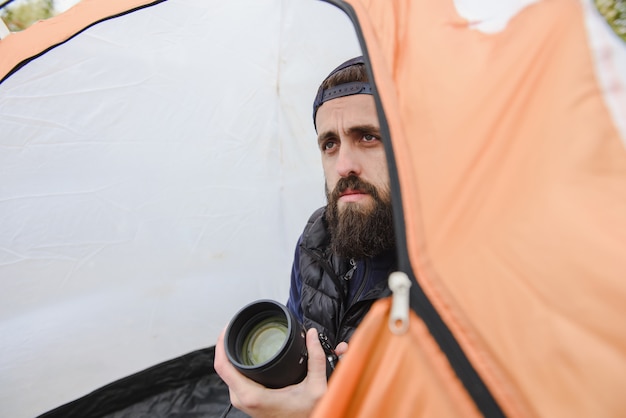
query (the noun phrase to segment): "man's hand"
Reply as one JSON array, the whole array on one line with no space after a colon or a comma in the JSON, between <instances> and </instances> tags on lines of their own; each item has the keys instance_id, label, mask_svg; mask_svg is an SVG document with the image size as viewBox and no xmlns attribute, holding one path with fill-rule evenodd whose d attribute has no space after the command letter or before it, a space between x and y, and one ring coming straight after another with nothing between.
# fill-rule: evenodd
<instances>
[{"instance_id":1,"label":"man's hand","mask_svg":"<svg viewBox=\"0 0 626 418\"><path fill-rule=\"evenodd\" d=\"M226 356L224 349L224 336L225 330L221 333L215 346L215 357L214 366L216 371L228 386L232 405L255 418L308 417L317 402L326 391L327 387L326 374L326 357L318 338L318 332L314 329L309 329L306 336L306 342L308 353L308 370L307 375L303 381L297 384L278 389L269 389L249 379L236 370Z\"/></svg>"}]
</instances>

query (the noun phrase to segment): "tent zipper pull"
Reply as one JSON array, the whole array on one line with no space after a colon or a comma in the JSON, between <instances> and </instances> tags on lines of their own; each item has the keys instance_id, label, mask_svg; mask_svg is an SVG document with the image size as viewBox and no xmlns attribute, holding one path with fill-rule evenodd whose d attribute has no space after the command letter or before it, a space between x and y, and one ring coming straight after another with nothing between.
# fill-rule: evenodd
<instances>
[{"instance_id":1,"label":"tent zipper pull","mask_svg":"<svg viewBox=\"0 0 626 418\"><path fill-rule=\"evenodd\" d=\"M389 327L392 333L397 334L403 334L408 330L409 322L409 311L410 307L409 294L409 289L411 285L411 281L405 273L401 272L392 272L389 277L389 287L392 292L392 305L389 320Z\"/></svg>"}]
</instances>

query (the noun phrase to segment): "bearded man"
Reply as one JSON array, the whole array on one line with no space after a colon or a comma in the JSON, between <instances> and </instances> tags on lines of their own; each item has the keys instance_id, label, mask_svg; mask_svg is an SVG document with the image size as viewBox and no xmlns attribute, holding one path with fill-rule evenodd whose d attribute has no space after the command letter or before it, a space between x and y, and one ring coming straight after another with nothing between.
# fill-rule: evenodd
<instances>
[{"instance_id":1,"label":"bearded man","mask_svg":"<svg viewBox=\"0 0 626 418\"><path fill-rule=\"evenodd\" d=\"M319 88L313 107L313 119L317 134L325 180L327 205L317 210L310 218L297 244L292 270L290 291L287 306L307 329L308 371L306 378L298 384L279 389L267 389L239 373L228 361L223 351L223 333L216 343L215 369L229 387L232 405L254 417L307 417L326 390L326 358L318 339L318 332L324 333L339 356L345 353L349 339L375 300L390 294L387 284L388 275L396 269L395 239L393 225L388 167L374 100L362 56L344 63L331 72Z\"/></svg>"},{"instance_id":2,"label":"bearded man","mask_svg":"<svg viewBox=\"0 0 626 418\"><path fill-rule=\"evenodd\" d=\"M343 64L333 71L320 86L314 105L314 120L326 183L327 206L316 211L309 220L296 249L292 271L290 295L287 307L309 328L315 328L326 335L331 343L347 342L372 303L387 292L387 279L395 264L395 246L387 164L374 101L362 58L358 57Z\"/></svg>"}]
</instances>

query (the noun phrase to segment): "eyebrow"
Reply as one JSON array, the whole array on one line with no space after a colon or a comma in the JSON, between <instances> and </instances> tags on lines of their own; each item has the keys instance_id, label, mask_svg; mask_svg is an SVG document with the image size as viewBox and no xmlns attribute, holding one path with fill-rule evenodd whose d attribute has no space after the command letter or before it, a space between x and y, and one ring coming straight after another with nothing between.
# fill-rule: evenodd
<instances>
[{"instance_id":1,"label":"eyebrow","mask_svg":"<svg viewBox=\"0 0 626 418\"><path fill-rule=\"evenodd\" d=\"M348 136L351 136L369 134L380 136L380 130L377 126L369 124L363 125L358 125L350 127L346 132ZM332 130L322 132L318 136L318 144L322 144L325 140L338 137L337 132Z\"/></svg>"}]
</instances>

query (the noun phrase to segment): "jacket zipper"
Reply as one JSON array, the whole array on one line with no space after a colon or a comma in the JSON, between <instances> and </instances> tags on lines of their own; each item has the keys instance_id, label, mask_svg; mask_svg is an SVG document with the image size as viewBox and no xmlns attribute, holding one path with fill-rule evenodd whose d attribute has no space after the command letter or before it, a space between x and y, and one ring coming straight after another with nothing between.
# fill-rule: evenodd
<instances>
[{"instance_id":1,"label":"jacket zipper","mask_svg":"<svg viewBox=\"0 0 626 418\"><path fill-rule=\"evenodd\" d=\"M350 258L349 262L351 266L350 270L344 274L343 279L347 281L351 279L357 267L354 258Z\"/></svg>"},{"instance_id":2,"label":"jacket zipper","mask_svg":"<svg viewBox=\"0 0 626 418\"><path fill-rule=\"evenodd\" d=\"M363 279L359 285L358 289L354 296L348 305L348 309L354 305L361 295L366 285L366 280L368 272L368 261L364 259L364 268ZM352 266L351 270L344 277L344 279L348 280L352 278L352 277L356 271L357 267L355 260L351 257L350 262ZM349 277L345 277L349 274Z\"/></svg>"},{"instance_id":3,"label":"jacket zipper","mask_svg":"<svg viewBox=\"0 0 626 418\"><path fill-rule=\"evenodd\" d=\"M332 265L324 258L323 254L321 254L317 251L312 250L308 248L301 244L300 248L306 253L317 261L325 272L334 280L336 284L341 286L342 284L339 277L332 267Z\"/></svg>"},{"instance_id":4,"label":"jacket zipper","mask_svg":"<svg viewBox=\"0 0 626 418\"><path fill-rule=\"evenodd\" d=\"M363 292L366 285L367 280L367 276L369 269L369 264L368 260L364 260L364 266L363 279L359 285L359 287L353 298L351 299L338 324L337 333L338 333L343 329L344 321L347 316L349 312L355 305L359 299ZM344 280L349 280L353 275L356 271L357 265L355 261L351 258L349 263L353 266L344 276ZM342 341L334 341L335 345L336 345ZM336 339L339 339L340 335L336 335ZM345 278L349 275L349 278Z\"/></svg>"}]
</instances>

